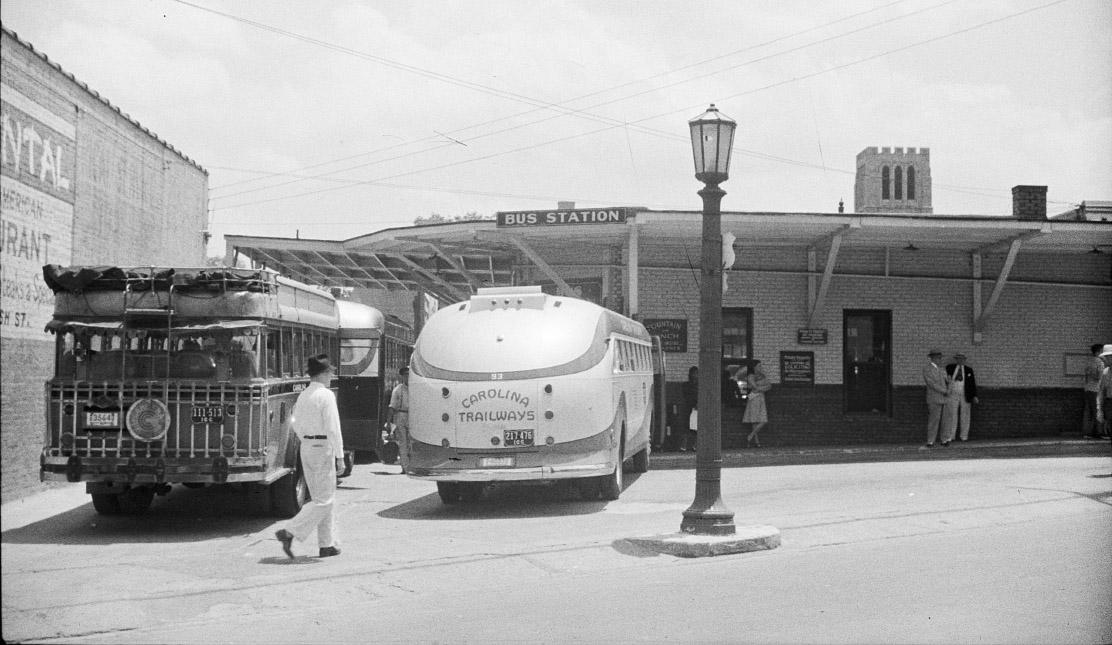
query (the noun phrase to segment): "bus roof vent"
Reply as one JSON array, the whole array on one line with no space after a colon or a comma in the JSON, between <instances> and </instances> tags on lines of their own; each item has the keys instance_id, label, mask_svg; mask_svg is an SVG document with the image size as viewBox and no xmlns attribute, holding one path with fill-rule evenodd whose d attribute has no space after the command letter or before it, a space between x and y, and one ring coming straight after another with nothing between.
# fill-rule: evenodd
<instances>
[{"instance_id":1,"label":"bus roof vent","mask_svg":"<svg viewBox=\"0 0 1112 645\"><path fill-rule=\"evenodd\" d=\"M504 309L543 309L549 295L542 292L541 286L522 286L514 287L479 288L476 294L471 296L470 303L470 313Z\"/></svg>"}]
</instances>

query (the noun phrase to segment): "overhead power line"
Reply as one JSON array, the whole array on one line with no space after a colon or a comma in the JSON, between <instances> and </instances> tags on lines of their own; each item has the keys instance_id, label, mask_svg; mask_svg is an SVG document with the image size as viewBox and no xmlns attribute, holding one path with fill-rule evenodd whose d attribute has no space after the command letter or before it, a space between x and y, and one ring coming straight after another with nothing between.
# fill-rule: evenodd
<instances>
[{"instance_id":1,"label":"overhead power line","mask_svg":"<svg viewBox=\"0 0 1112 645\"><path fill-rule=\"evenodd\" d=\"M218 210L268 203L340 190L361 185L372 185L380 182L411 175L434 171L530 150L608 131L621 126L636 126L640 123L703 107L700 103L638 119L633 121L617 123L593 130L566 136L512 149L430 167L402 172L373 179L355 181L342 186L325 188L277 197L240 203L218 208ZM1069 0L1054 0L1047 3L975 24L969 27L952 31L835 66L715 99L717 103L808 79L868 62L879 58L936 42L1060 4ZM753 151L735 149L735 153L805 167L814 167L829 171L856 174L851 170L836 169ZM679 134L650 129L659 136L686 141L686 137ZM934 184L938 187L945 188L944 184Z\"/></svg>"},{"instance_id":2,"label":"overhead power line","mask_svg":"<svg viewBox=\"0 0 1112 645\"><path fill-rule=\"evenodd\" d=\"M577 96L559 104L567 105L583 99L639 84L723 59L822 29L906 2L909 0L895 0L885 5L876 7L786 35L669 70ZM439 140L436 136L429 136L418 140L391 145L358 154L301 167L292 171L297 172L390 150L412 144ZM448 134L461 136L465 132L497 123L502 123L547 109L539 107L452 130ZM247 179L222 185L211 189L216 190L264 179L264 177ZM288 173L269 171L248 171L261 173L271 176L280 176Z\"/></svg>"}]
</instances>

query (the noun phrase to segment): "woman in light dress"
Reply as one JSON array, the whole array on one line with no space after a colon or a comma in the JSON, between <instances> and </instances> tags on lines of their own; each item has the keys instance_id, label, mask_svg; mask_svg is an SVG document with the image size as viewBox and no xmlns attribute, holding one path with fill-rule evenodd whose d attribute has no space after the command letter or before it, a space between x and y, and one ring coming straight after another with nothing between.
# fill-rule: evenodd
<instances>
[{"instance_id":1,"label":"woman in light dress","mask_svg":"<svg viewBox=\"0 0 1112 645\"><path fill-rule=\"evenodd\" d=\"M747 403L742 422L753 424L752 430L747 437L747 447L760 447L759 433L768 422L765 394L772 386L758 359L750 359L745 379L748 393Z\"/></svg>"}]
</instances>

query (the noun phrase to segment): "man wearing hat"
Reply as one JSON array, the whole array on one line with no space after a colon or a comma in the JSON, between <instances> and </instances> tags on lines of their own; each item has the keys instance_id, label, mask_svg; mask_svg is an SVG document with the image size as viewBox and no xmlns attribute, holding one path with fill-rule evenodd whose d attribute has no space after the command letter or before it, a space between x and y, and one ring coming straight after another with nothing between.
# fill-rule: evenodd
<instances>
[{"instance_id":1,"label":"man wearing hat","mask_svg":"<svg viewBox=\"0 0 1112 645\"><path fill-rule=\"evenodd\" d=\"M1097 402L1097 418L1099 422L1103 422L1103 437L1109 437L1112 433L1112 344L1105 344L1099 357L1105 365L1100 381Z\"/></svg>"},{"instance_id":2,"label":"man wearing hat","mask_svg":"<svg viewBox=\"0 0 1112 645\"><path fill-rule=\"evenodd\" d=\"M387 425L394 425L394 436L401 453L403 472L408 460L408 432L409 406L410 400L408 388L409 367L403 367L398 370L399 382L392 391L387 414Z\"/></svg>"},{"instance_id":3,"label":"man wearing hat","mask_svg":"<svg viewBox=\"0 0 1112 645\"><path fill-rule=\"evenodd\" d=\"M945 435L952 439L955 435L960 419L960 441L968 441L971 419L971 404L978 403L976 380L972 368L966 365L966 354L957 352L954 356L955 362L947 365L945 370L949 383L949 394L944 409Z\"/></svg>"},{"instance_id":4,"label":"man wearing hat","mask_svg":"<svg viewBox=\"0 0 1112 645\"><path fill-rule=\"evenodd\" d=\"M926 400L928 411L926 448L932 448L938 435L943 417L944 407L949 394L948 381L945 373L940 364L943 353L938 349L931 349L928 354L929 362L923 369L923 379L926 386ZM942 445L948 446L951 436L947 436L945 429L943 427Z\"/></svg>"},{"instance_id":5,"label":"man wearing hat","mask_svg":"<svg viewBox=\"0 0 1112 645\"><path fill-rule=\"evenodd\" d=\"M315 528L318 535L319 557L339 556L340 552L334 536L335 530L334 499L338 472L343 470L343 442L335 394L329 389L333 370L329 357L324 353L308 359L307 368L311 383L299 394L291 415L290 426L300 439L300 457L305 479L311 498L285 527L275 533L286 555L293 559L292 540L304 541Z\"/></svg>"},{"instance_id":6,"label":"man wearing hat","mask_svg":"<svg viewBox=\"0 0 1112 645\"><path fill-rule=\"evenodd\" d=\"M1100 355L1105 346L1098 343L1090 346L1091 356L1086 364L1083 380L1084 404L1082 419L1082 437L1095 439L1099 438L1103 425L1097 418L1096 413L1101 398L1100 391L1101 379L1106 367Z\"/></svg>"}]
</instances>

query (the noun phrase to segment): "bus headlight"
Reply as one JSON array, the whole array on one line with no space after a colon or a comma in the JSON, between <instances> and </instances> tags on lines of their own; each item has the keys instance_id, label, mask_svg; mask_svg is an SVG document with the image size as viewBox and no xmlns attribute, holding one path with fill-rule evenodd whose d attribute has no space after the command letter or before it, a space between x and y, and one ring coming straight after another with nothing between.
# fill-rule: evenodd
<instances>
[{"instance_id":1,"label":"bus headlight","mask_svg":"<svg viewBox=\"0 0 1112 645\"><path fill-rule=\"evenodd\" d=\"M236 439L235 435L229 434L225 434L221 436L221 445L224 450L233 450L236 445Z\"/></svg>"},{"instance_id":2,"label":"bus headlight","mask_svg":"<svg viewBox=\"0 0 1112 645\"><path fill-rule=\"evenodd\" d=\"M442 391L442 395L445 399L449 397L450 393L449 389L447 387L443 387L441 393Z\"/></svg>"},{"instance_id":3,"label":"bus headlight","mask_svg":"<svg viewBox=\"0 0 1112 645\"><path fill-rule=\"evenodd\" d=\"M126 425L129 432L136 440L147 442L156 441L164 437L170 426L170 416L166 405L159 400L148 398L137 400L129 409L126 416Z\"/></svg>"},{"instance_id":4,"label":"bus headlight","mask_svg":"<svg viewBox=\"0 0 1112 645\"><path fill-rule=\"evenodd\" d=\"M491 440L492 445L496 446L500 444L500 440L498 436L493 436L492 435Z\"/></svg>"}]
</instances>

